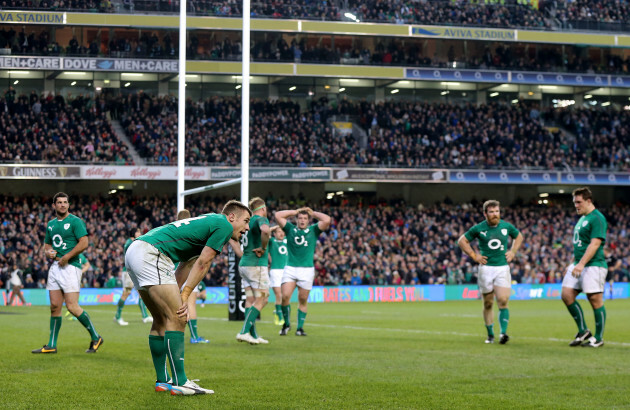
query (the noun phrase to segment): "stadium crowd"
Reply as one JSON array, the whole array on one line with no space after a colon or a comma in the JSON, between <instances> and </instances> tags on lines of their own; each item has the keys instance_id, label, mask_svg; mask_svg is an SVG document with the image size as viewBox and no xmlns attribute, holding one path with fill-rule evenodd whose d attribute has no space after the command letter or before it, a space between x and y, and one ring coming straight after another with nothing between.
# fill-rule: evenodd
<instances>
[{"instance_id":1,"label":"stadium crowd","mask_svg":"<svg viewBox=\"0 0 630 410\"><path fill-rule=\"evenodd\" d=\"M298 38L284 34L254 33L251 46L251 60L266 62L272 61L320 64L369 65L477 69L505 69L523 71L537 71L624 74L630 73L630 57L626 57L621 53L605 49L598 58L583 58L583 49L548 45L519 44L507 47L499 43L489 43L484 47L469 47L465 50L458 50L448 41L439 41L428 49L435 52L426 52L425 39L410 39L402 40L394 38L361 44L353 43L336 43L334 47L321 43L319 38L302 35ZM51 40L50 30L35 27L28 30L14 26L0 29L0 48L8 54L18 55L66 56L167 59L178 58L177 34L168 30L152 31L144 30L138 33L120 32L109 35L72 36L66 45ZM241 61L242 45L239 38L231 36L218 37L216 32L190 32L186 51L188 60Z\"/></svg>"},{"instance_id":2,"label":"stadium crowd","mask_svg":"<svg viewBox=\"0 0 630 410\"><path fill-rule=\"evenodd\" d=\"M429 0L425 1L375 0L353 0L341 1L319 0L277 0L273 2L253 1L250 10L252 18L293 19L335 21L356 21L397 24L436 24L485 27L518 27L540 29L551 29L555 26L554 19L564 26L571 22L628 23L629 6L627 1L603 0L582 0L567 2L536 1L531 3L525 0ZM179 0L122 0L122 8L116 9L110 0L3 0L0 9L75 11L108 13L116 11L125 12L134 11L175 13L179 11ZM188 14L205 16L242 17L242 5L236 1L196 0L187 2Z\"/></svg>"},{"instance_id":3,"label":"stadium crowd","mask_svg":"<svg viewBox=\"0 0 630 410\"><path fill-rule=\"evenodd\" d=\"M317 206L333 218L332 228L320 237L315 256L316 285L379 284L456 284L476 282L477 266L460 252L456 242L460 235L482 219L479 202L452 204L447 198L444 203L412 207L399 200L350 201L333 199ZM111 195L107 197L72 197L70 211L86 221L90 245L85 254L91 266L82 279L85 287L104 287L113 276L119 277L123 261L123 248L129 228L139 226L143 232L172 221L176 213L174 197L133 198L125 195ZM512 279L519 283L559 283L565 266L572 258L572 232L577 216L572 208L556 206L545 207L521 204L503 208L503 218L516 226L523 234L525 241L516 261L512 263ZM42 253L45 223L55 216L48 197L2 195L0 199L0 258L2 265L0 280L5 283L14 263L23 272L25 287L45 287L48 264ZM620 281L628 281L630 258L622 250L629 247L630 208L625 204L602 210L609 222L608 244L623 263L615 278ZM226 253L216 259L204 281L209 286L225 286L227 279ZM187 204L193 215L219 210L224 199L197 199ZM272 211L303 205L304 199L275 199L270 194L267 200L272 224Z\"/></svg>"},{"instance_id":4,"label":"stadium crowd","mask_svg":"<svg viewBox=\"0 0 630 410\"><path fill-rule=\"evenodd\" d=\"M29 10L33 9L38 10L65 11L71 11L108 12L112 12L113 8L111 2L108 0L3 0L0 4L0 9L5 10L17 9L22 10Z\"/></svg>"},{"instance_id":5,"label":"stadium crowd","mask_svg":"<svg viewBox=\"0 0 630 410\"><path fill-rule=\"evenodd\" d=\"M50 93L41 96L33 91L30 95L17 95L13 87L9 87L0 101L0 162L8 162L15 163L37 161L50 163L111 162L123 165L133 162L126 148L115 135L106 116L107 109L104 99L94 99L80 95L66 98L59 94L54 96Z\"/></svg>"},{"instance_id":6,"label":"stadium crowd","mask_svg":"<svg viewBox=\"0 0 630 410\"><path fill-rule=\"evenodd\" d=\"M630 121L628 113L580 109L559 109L539 111L538 106L522 103L509 105L496 103L482 105L464 104L393 102L372 103L343 100L331 102L324 98L313 102L308 110L300 110L299 104L289 101L253 101L251 121L252 150L251 161L256 164L290 164L298 166L323 165L357 165L438 168L519 168L558 169L568 166L574 169L630 170L630 137L627 131ZM211 99L196 102L188 101L187 116L187 161L192 164L210 164L233 165L239 163L240 115L240 99L215 97ZM176 158L176 101L171 97L151 97L143 94L144 103L138 103L136 96L124 97L118 103L122 108L122 123L140 155L157 163L173 163ZM369 133L366 142L357 141L352 135L335 135L325 121L335 115L350 116ZM575 132L575 136L561 131L553 132L543 126L541 119L561 124Z\"/></svg>"},{"instance_id":7,"label":"stadium crowd","mask_svg":"<svg viewBox=\"0 0 630 410\"><path fill-rule=\"evenodd\" d=\"M323 165L434 168L539 169L560 169L625 171L630 169L630 113L603 109L572 108L540 110L535 104L471 103L457 104L397 101L375 103L364 101L332 100L323 97L310 102L306 109L291 100L251 100L251 163L257 165L287 165L303 167ZM60 95L18 95L11 86L0 100L0 162L20 162L43 161L59 163L104 162L126 165L134 163L127 148L113 132L109 118L119 119L139 155L154 164L171 164L177 159L177 100L170 96L156 97L142 92L106 99L102 97L94 99L80 95L65 99ZM186 162L193 165L237 165L240 160L240 99L235 97L214 97L206 100L187 101L187 131ZM368 132L364 139L337 132L327 120L338 117L350 119ZM567 131L545 127L545 123L560 125Z\"/></svg>"}]
</instances>

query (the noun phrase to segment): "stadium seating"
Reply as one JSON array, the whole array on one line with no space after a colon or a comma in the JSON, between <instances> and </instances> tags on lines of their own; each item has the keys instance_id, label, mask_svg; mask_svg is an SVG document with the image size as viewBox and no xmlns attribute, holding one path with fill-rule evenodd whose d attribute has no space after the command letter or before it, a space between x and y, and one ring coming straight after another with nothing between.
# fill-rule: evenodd
<instances>
[{"instance_id":1,"label":"stadium seating","mask_svg":"<svg viewBox=\"0 0 630 410\"><path fill-rule=\"evenodd\" d=\"M107 108L103 99L94 99L80 95L66 99L60 95L54 96L50 94L41 97L33 91L30 96L22 95L16 97L15 90L11 87L4 92L4 97L0 102L0 162L92 163L97 162L108 162L123 165L133 163L125 144L120 144L118 139L114 134L106 114Z\"/></svg>"},{"instance_id":2,"label":"stadium seating","mask_svg":"<svg viewBox=\"0 0 630 410\"><path fill-rule=\"evenodd\" d=\"M519 0L430 0L421 2L390 0L349 0L344 2L324 1L283 0L271 2L256 1L251 3L251 17L257 18L341 21L355 21L397 24L434 24L485 27L516 27L528 29L574 29L627 31L630 10L627 2L610 0L582 0L571 2L557 2L539 1L531 3ZM2 9L70 11L103 13L122 12L175 13L179 11L179 1L151 0L122 0L122 7L114 7L109 0L43 0L39 1L7 0L2 3ZM240 2L229 1L197 0L188 2L187 9L190 15L229 17L242 17L242 8Z\"/></svg>"},{"instance_id":3,"label":"stadium seating","mask_svg":"<svg viewBox=\"0 0 630 410\"><path fill-rule=\"evenodd\" d=\"M362 284L406 284L475 283L477 267L459 251L456 242L466 229L482 219L479 203L454 205L449 203L412 207L400 202L378 201L367 203L312 205L334 217L331 229L320 237L315 256L316 285ZM129 227L138 226L144 231L172 221L177 211L173 197L130 198L124 195L104 197L74 197L71 212L86 220L90 244L86 255L92 266L83 279L84 286L103 286L109 277L118 275L123 263L123 247ZM558 282L572 256L571 233L577 217L571 208L517 205L503 209L503 218L520 229L525 239L517 261L512 264L513 280L522 283ZM31 286L43 285L47 276L48 263L41 252L46 222L53 217L49 206L50 198L6 195L0 198L0 259L5 267L2 280L6 283L6 268L15 261L32 280ZM630 207L618 205L603 211L609 221L608 242L623 261L618 280L628 280L629 257L621 251L630 245L626 229L630 224ZM205 281L210 286L224 286L227 280L226 256L216 259ZM193 214L219 210L224 199L210 200L190 199L187 206ZM286 209L288 200L271 198L266 201L272 211Z\"/></svg>"},{"instance_id":4,"label":"stadium seating","mask_svg":"<svg viewBox=\"0 0 630 410\"><path fill-rule=\"evenodd\" d=\"M253 115L251 123L252 152L250 161L254 164L317 165L356 165L439 168L520 168L555 169L569 166L575 169L592 169L623 170L630 169L629 137L627 130L630 118L626 112L616 113L603 110L546 110L541 115L547 122L562 124L575 134L548 131L540 120L536 105L491 103L487 105L395 102L378 103L341 101L333 104L324 99L316 102L306 111L300 111L297 104L290 102L253 101ZM240 160L239 140L240 136L240 102L238 98L214 98L209 100L188 104L187 161L192 164L207 164L236 165ZM130 139L142 156L157 164L172 163L176 158L176 105L171 97L145 97L144 109L125 108L122 122ZM325 121L333 115L351 115L361 127L369 131L366 145L362 145L350 135L333 137ZM139 107L124 97L121 105Z\"/></svg>"},{"instance_id":5,"label":"stadium seating","mask_svg":"<svg viewBox=\"0 0 630 410\"><path fill-rule=\"evenodd\" d=\"M306 111L293 101L252 100L251 141L251 164L259 165L310 166L324 165L410 167L418 168L557 169L624 171L630 169L630 116L627 111L579 108L549 109L539 112L536 104L458 104L394 101L375 104L370 102L332 101L324 99L314 100ZM0 102L0 162L99 163L134 164L127 148L114 134L108 117L119 119L139 155L151 164L169 164L176 162L177 100L171 96L155 97L141 92L108 100L71 96L67 101L61 96L15 95L15 91L8 88ZM187 104L187 163L193 165L237 165L240 161L240 99L232 97L216 97ZM351 135L335 135L327 121L334 116L347 116L367 132L367 138L358 140ZM559 131L545 125L562 126Z\"/></svg>"}]
</instances>

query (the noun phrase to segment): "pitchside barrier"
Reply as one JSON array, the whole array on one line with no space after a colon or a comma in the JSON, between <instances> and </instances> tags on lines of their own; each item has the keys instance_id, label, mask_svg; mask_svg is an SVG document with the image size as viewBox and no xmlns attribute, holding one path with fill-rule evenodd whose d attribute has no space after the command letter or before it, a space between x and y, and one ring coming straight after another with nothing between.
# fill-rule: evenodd
<instances>
[{"instance_id":1,"label":"pitchside barrier","mask_svg":"<svg viewBox=\"0 0 630 410\"><path fill-rule=\"evenodd\" d=\"M476 285L419 285L415 286L339 286L329 287L315 286L310 293L309 303L364 302L402 302L447 301L480 299L481 295ZM561 284L546 284L542 285L528 284L517 284L512 286L512 300L560 299L561 291ZM87 306L92 305L116 305L122 294L122 288L83 288L80 293L79 304ZM206 287L206 304L229 304L229 292L228 287ZM26 302L32 305L49 305L48 291L44 289L22 289ZM630 284L625 282L614 283L612 298L617 299L630 298ZM138 294L134 289L126 301L126 305L138 304ZM3 290L0 294L0 305L6 305L9 299L9 291ZM605 299L611 299L609 283L606 283L604 295ZM297 292L294 292L291 302L297 302ZM15 299L13 306L19 306L23 304ZM272 305L275 301L273 293L269 301ZM584 299L586 295L580 294L577 299Z\"/></svg>"}]
</instances>

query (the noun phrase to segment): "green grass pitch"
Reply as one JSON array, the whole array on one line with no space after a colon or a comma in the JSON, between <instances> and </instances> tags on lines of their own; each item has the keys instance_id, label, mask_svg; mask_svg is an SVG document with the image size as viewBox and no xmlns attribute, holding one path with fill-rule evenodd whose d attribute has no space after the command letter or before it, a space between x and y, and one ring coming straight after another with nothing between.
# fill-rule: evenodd
<instances>
[{"instance_id":1,"label":"green grass pitch","mask_svg":"<svg viewBox=\"0 0 630 410\"><path fill-rule=\"evenodd\" d=\"M4 307L0 309L0 374L0 395L3 408L113 409L198 408L262 408L281 409L304 408L411 408L515 408L630 408L630 300L606 301L608 316L604 347L599 349L571 348L567 344L576 332L576 326L561 301L511 301L510 342L506 345L485 345L480 301L420 303L387 303L311 304L305 327L309 337L278 336L278 329L270 322L272 305L266 308L258 325L259 333L271 341L269 345L251 346L234 341L241 323L227 321L227 308L223 305L198 308L200 334L211 340L209 345L186 345L187 376L216 391L212 396L178 397L154 392L154 373L147 342L149 325L141 322L138 307L128 305L123 313L130 326L120 327L113 322L115 306L86 306L105 343L96 355L84 354L89 342L88 332L76 321L63 320L57 355L34 355L29 352L48 342L48 307ZM590 328L594 327L592 310L586 301L581 301Z\"/></svg>"}]
</instances>

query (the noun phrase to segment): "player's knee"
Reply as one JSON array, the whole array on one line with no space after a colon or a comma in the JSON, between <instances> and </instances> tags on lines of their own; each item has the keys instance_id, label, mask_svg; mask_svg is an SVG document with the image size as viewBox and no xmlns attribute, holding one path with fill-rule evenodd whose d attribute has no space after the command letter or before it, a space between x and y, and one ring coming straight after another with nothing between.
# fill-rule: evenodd
<instances>
[{"instance_id":1,"label":"player's knee","mask_svg":"<svg viewBox=\"0 0 630 410\"><path fill-rule=\"evenodd\" d=\"M484 309L489 310L493 308L493 302L491 301L484 301Z\"/></svg>"},{"instance_id":2,"label":"player's knee","mask_svg":"<svg viewBox=\"0 0 630 410\"><path fill-rule=\"evenodd\" d=\"M80 316L82 312L82 310L78 304L79 303L75 303L71 304L67 304L67 307L68 311L76 317Z\"/></svg>"},{"instance_id":3,"label":"player's knee","mask_svg":"<svg viewBox=\"0 0 630 410\"><path fill-rule=\"evenodd\" d=\"M254 291L250 288L246 288L245 290L245 294L247 299L250 299L250 304L251 302L255 296L255 295Z\"/></svg>"},{"instance_id":4,"label":"player's knee","mask_svg":"<svg viewBox=\"0 0 630 410\"><path fill-rule=\"evenodd\" d=\"M262 300L266 305L269 295L269 291L265 289L255 289L254 291L253 289L253 294L257 301L258 300Z\"/></svg>"},{"instance_id":5,"label":"player's knee","mask_svg":"<svg viewBox=\"0 0 630 410\"><path fill-rule=\"evenodd\" d=\"M62 304L51 303L50 306L51 315L61 311L62 305Z\"/></svg>"}]
</instances>

